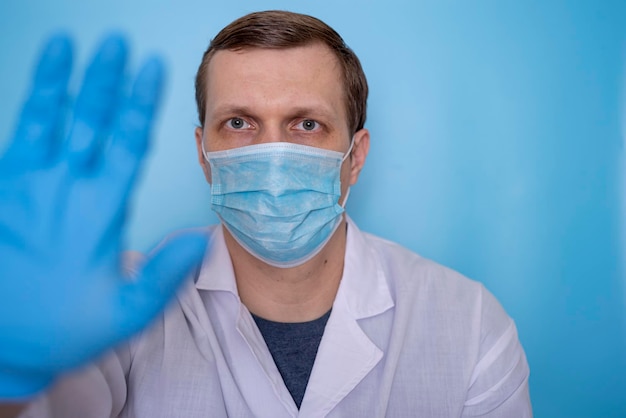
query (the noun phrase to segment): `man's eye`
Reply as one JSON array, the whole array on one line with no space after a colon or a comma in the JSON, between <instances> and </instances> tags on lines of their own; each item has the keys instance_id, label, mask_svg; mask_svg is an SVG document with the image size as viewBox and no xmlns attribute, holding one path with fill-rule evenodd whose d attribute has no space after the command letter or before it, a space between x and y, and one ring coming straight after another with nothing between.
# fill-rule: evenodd
<instances>
[{"instance_id":1,"label":"man's eye","mask_svg":"<svg viewBox=\"0 0 626 418\"><path fill-rule=\"evenodd\" d=\"M313 120L304 120L297 125L297 126L303 130L307 131L311 131L315 130L319 128L319 123Z\"/></svg>"},{"instance_id":2,"label":"man's eye","mask_svg":"<svg viewBox=\"0 0 626 418\"><path fill-rule=\"evenodd\" d=\"M228 126L234 129L245 129L250 127L250 124L245 121L244 119L235 117L237 118L232 118L227 121Z\"/></svg>"}]
</instances>

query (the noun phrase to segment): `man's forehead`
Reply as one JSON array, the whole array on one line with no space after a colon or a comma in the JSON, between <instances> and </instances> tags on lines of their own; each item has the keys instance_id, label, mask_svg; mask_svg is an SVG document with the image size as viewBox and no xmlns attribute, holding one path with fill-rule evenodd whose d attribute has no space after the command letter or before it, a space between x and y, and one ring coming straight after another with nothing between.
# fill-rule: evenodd
<instances>
[{"instance_id":1,"label":"man's forehead","mask_svg":"<svg viewBox=\"0 0 626 418\"><path fill-rule=\"evenodd\" d=\"M343 79L338 61L333 52L321 42L297 47L283 48L263 48L253 47L234 50L221 50L216 52L211 59L207 73L206 92L209 106L214 106L215 94L221 98L226 95L250 98L263 93L268 97L299 95L302 101L314 101L315 97L330 99L343 102ZM229 103L229 107L238 103Z\"/></svg>"}]
</instances>

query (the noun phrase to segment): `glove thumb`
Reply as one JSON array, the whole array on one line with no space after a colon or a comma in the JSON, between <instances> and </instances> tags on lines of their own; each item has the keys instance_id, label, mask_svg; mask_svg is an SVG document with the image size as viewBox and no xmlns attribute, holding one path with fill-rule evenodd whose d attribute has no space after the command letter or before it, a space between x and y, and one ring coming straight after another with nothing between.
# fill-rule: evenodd
<instances>
[{"instance_id":1,"label":"glove thumb","mask_svg":"<svg viewBox=\"0 0 626 418\"><path fill-rule=\"evenodd\" d=\"M208 241L208 236L206 232L193 231L179 234L166 240L153 251L147 260L143 261L135 280L127 282L123 285L121 297L122 305L119 325L126 329L128 336L142 329L155 316L162 311L183 281L193 270L198 268L207 249ZM134 269L127 266L127 272L132 274Z\"/></svg>"}]
</instances>

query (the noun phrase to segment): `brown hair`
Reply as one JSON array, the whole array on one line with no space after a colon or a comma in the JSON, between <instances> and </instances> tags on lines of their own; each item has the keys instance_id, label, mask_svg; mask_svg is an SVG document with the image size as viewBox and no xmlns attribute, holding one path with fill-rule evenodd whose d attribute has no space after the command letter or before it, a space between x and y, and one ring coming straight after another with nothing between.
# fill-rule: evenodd
<instances>
[{"instance_id":1,"label":"brown hair","mask_svg":"<svg viewBox=\"0 0 626 418\"><path fill-rule=\"evenodd\" d=\"M366 118L366 112L368 89L366 78L358 58L346 44L337 32L319 19L306 15L283 11L266 11L252 13L237 19L220 31L212 41L204 54L196 76L195 86L198 114L200 125L204 126L206 106L206 82L209 63L215 52L222 50L238 50L248 48L258 48L281 49L308 45L313 43L320 42L329 47L337 58L342 70L345 89L345 100L348 126L352 134L363 128Z\"/></svg>"}]
</instances>

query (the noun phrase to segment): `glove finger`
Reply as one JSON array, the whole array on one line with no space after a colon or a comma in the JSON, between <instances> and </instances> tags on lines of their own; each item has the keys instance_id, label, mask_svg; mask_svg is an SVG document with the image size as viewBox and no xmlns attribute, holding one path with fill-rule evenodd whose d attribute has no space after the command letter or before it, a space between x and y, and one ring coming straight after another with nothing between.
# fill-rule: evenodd
<instances>
[{"instance_id":1,"label":"glove finger","mask_svg":"<svg viewBox=\"0 0 626 418\"><path fill-rule=\"evenodd\" d=\"M130 95L117 119L110 146L105 157L102 162L100 179L104 182L108 192L105 198L110 201L116 201L123 206L134 183L141 162L147 151L151 130L158 105L162 95L165 72L164 66L161 60L155 57L146 61L139 72Z\"/></svg>"},{"instance_id":2,"label":"glove finger","mask_svg":"<svg viewBox=\"0 0 626 418\"><path fill-rule=\"evenodd\" d=\"M89 169L97 159L101 144L106 135L116 111L119 93L121 86L128 54L128 49L125 41L121 36L113 34L105 38L97 50L85 74L81 90L75 104L74 117L67 143L67 150L70 163L73 169L79 171Z\"/></svg>"},{"instance_id":3,"label":"glove finger","mask_svg":"<svg viewBox=\"0 0 626 418\"><path fill-rule=\"evenodd\" d=\"M66 35L59 34L51 37L44 47L37 64L30 93L22 109L13 139L3 158L3 163L5 170L9 166L19 167L20 170L27 170L51 161L58 151L59 147L63 108L67 93L67 86L71 71L73 56L71 41Z\"/></svg>"},{"instance_id":4,"label":"glove finger","mask_svg":"<svg viewBox=\"0 0 626 418\"><path fill-rule=\"evenodd\" d=\"M114 145L126 148L132 153L141 156L145 153L155 114L162 95L165 75L165 67L163 61L157 56L148 58L141 68L134 83L131 94L120 116L115 130Z\"/></svg>"},{"instance_id":5,"label":"glove finger","mask_svg":"<svg viewBox=\"0 0 626 418\"><path fill-rule=\"evenodd\" d=\"M121 288L120 301L120 309L116 324L120 330L124 329L127 335L121 336L123 338L140 330L157 314L163 310L168 301L172 299L177 289L182 282L194 269L199 267L207 246L208 238L206 233L194 232L189 232L172 238L155 250L153 255L145 262L137 279L133 281L124 283Z\"/></svg>"}]
</instances>

